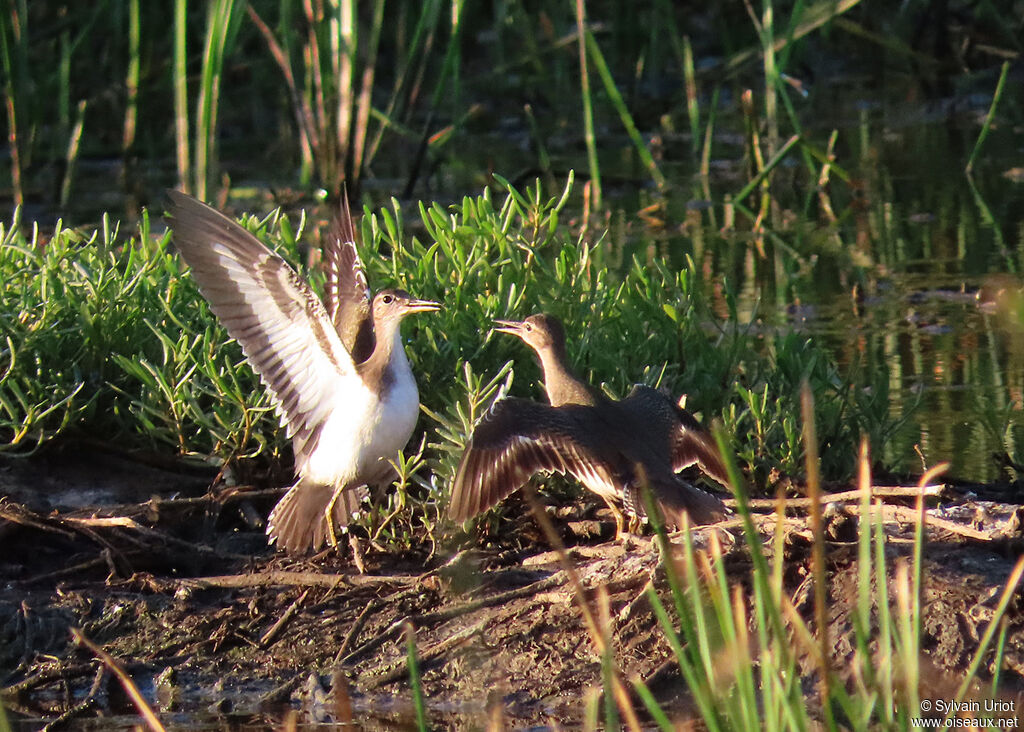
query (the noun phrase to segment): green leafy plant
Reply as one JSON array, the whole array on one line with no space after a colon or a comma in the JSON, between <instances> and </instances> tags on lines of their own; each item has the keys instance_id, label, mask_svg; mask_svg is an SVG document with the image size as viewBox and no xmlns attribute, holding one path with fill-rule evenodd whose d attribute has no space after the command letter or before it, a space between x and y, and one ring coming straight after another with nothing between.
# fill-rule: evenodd
<instances>
[{"instance_id":1,"label":"green leafy plant","mask_svg":"<svg viewBox=\"0 0 1024 732\"><path fill-rule=\"evenodd\" d=\"M462 450L474 424L495 398L508 393L540 399L539 371L530 354L514 339L491 336L490 322L547 310L563 319L569 335L570 355L582 377L619 397L638 380L687 397L687 406L706 421L719 417L735 438L736 453L745 471L760 480L774 468L798 476L803 454L797 417L800 385L807 381L815 398L825 476L842 479L853 468L849 461L861 433L883 437L890 429L884 373L842 372L825 351L797 333L766 338L733 316L725 322L711 312L692 262L678 269L661 260L627 259L617 271L609 268L610 247L572 231L561 216L572 194L572 177L556 196L546 196L540 184L520 192L508 184L449 207L419 205L424 235L411 235L398 202L363 217L361 255L372 287L400 286L421 297L444 301L444 311L408 324L409 356L418 378L425 415L409 451L399 463L400 483L365 519L372 538L383 546L408 547L417 540L435 546L444 533L443 506ZM248 458L281 461L288 444L258 380L210 312L179 258L168 249L168 236L154 237L144 216L137 236L125 238L112 224L89 234L59 228L48 241L22 235L18 224L0 231L1 338L10 354L0 372L3 443L8 450L24 450L60 434L90 433L220 462ZM262 218L246 217L242 223L317 283L320 274L299 265L296 246L307 225L275 212Z\"/></svg>"}]
</instances>

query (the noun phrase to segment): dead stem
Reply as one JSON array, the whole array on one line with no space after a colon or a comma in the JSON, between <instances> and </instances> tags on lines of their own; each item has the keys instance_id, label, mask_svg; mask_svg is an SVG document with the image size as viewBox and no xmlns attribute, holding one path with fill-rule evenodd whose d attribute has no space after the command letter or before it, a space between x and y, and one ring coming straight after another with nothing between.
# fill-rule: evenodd
<instances>
[{"instance_id":1,"label":"dead stem","mask_svg":"<svg viewBox=\"0 0 1024 732\"><path fill-rule=\"evenodd\" d=\"M152 732L165 732L165 728L157 717L153 710L145 700L132 680L112 657L85 637L78 628L72 628L71 632L75 643L86 647L117 677L125 691Z\"/></svg>"}]
</instances>

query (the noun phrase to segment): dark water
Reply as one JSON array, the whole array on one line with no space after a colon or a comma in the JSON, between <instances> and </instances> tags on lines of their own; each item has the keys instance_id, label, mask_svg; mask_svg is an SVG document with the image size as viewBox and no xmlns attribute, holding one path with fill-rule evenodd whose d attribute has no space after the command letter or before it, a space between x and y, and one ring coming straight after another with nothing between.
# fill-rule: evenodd
<instances>
[{"instance_id":1,"label":"dark water","mask_svg":"<svg viewBox=\"0 0 1024 732\"><path fill-rule=\"evenodd\" d=\"M715 137L709 181L695 178L688 136L663 129L651 137L669 185L667 192L653 190L623 135L613 144L614 132L605 131L602 148L610 250L668 258L682 266L692 256L709 294L727 283L738 295L741 317L764 329L796 330L826 346L853 380L859 373L887 374L891 417L898 423L885 443L871 448L893 471L918 473L925 467L949 461L951 476L977 482L1016 478L996 454L1024 464L1024 278L1024 135L1018 101L1005 96L970 178L964 170L992 100L995 78L991 73L963 80L963 88L942 98L933 96L911 79L898 79L889 88L865 91L856 78L836 78L820 83L801 109L804 136L820 149L836 130L835 156L846 177L834 172L823 191L833 214L827 214L818 185L819 162L807 163L799 151L791 152L774 174L772 227L778 239L765 239L763 256L740 215L731 231L721 202L750 180L743 136L724 131ZM471 158L478 154L509 179L520 169L526 141L514 135L488 135L461 148ZM581 147L549 143L553 171L587 171ZM721 129L742 129L735 120L721 123ZM753 209L759 203L753 195L743 203ZM606 154L617 145L620 155Z\"/></svg>"},{"instance_id":2,"label":"dark water","mask_svg":"<svg viewBox=\"0 0 1024 732\"><path fill-rule=\"evenodd\" d=\"M977 114L953 108L931 120L920 110L917 119L894 126L884 113L861 114L857 126L840 128L839 140L846 140L857 167L849 167L850 184L834 180L828 190L838 222L824 217L815 192L798 191L800 176L794 175L792 206L779 213L781 243L766 242L763 257L749 238L704 229L700 234L657 236L658 250L672 257L693 256L710 291L727 280L738 294L741 318L767 329L796 330L826 346L850 374L884 372L888 378L891 417L899 423L885 444L871 447L895 471L918 472L943 460L951 463L949 475L981 482L1016 477L992 456L1006 455L1019 464L1024 456L1024 329L1021 269L1024 258L1024 189L1014 162L1024 164L1024 127L1008 127L991 137L970 182L963 166L979 127ZM692 221L699 196L680 196L669 204L666 220Z\"/></svg>"}]
</instances>

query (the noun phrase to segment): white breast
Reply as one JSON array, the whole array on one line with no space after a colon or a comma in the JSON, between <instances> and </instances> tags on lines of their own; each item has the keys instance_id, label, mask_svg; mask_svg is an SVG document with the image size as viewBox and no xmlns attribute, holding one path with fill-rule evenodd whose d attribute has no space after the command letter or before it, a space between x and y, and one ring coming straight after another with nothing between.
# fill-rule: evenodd
<instances>
[{"instance_id":1,"label":"white breast","mask_svg":"<svg viewBox=\"0 0 1024 732\"><path fill-rule=\"evenodd\" d=\"M371 390L357 377L347 381L334 397L334 405L324 423L316 448L309 457L302 469L303 477L316 482L333 485L372 481L375 474L379 475L382 469L380 463L395 459L408 441L415 426L419 411L418 390L401 343L396 343L392 359L393 380L383 399Z\"/></svg>"}]
</instances>

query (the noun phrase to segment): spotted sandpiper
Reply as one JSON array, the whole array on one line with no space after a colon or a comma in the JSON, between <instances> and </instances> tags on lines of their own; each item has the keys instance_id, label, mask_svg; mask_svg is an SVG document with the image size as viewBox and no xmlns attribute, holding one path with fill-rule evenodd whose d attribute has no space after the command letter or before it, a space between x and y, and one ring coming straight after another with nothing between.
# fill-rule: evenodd
<instances>
[{"instance_id":1,"label":"spotted sandpiper","mask_svg":"<svg viewBox=\"0 0 1024 732\"><path fill-rule=\"evenodd\" d=\"M568 365L564 330L560 321L551 315L537 314L520 321L496 321L496 330L518 336L535 350L541 362L549 405L517 398L501 398L478 423L462 458L456 476L449 511L452 518L461 522L486 510L523 485L533 474L542 471L570 474L607 502L615 517L618 537L623 531L623 517L616 504L620 501L629 514L641 518L647 516L642 491L647 484L669 526L678 529L684 510L693 523L710 523L728 513L721 501L675 474L696 462L705 473L726 486L729 480L714 440L686 410L655 389L637 384L626 398L619 401L609 399L578 379Z\"/></svg>"},{"instance_id":2,"label":"spotted sandpiper","mask_svg":"<svg viewBox=\"0 0 1024 732\"><path fill-rule=\"evenodd\" d=\"M335 526L347 527L371 485L385 484L394 477L391 462L404 447L414 429L419 409L418 389L401 341L400 323L407 314L440 309L438 302L416 299L401 289L383 289L371 298L355 243L355 232L347 202L342 204L338 220L325 245L326 288L324 302L317 298L307 283L280 257L233 220L182 192L168 191L172 203L169 212L174 241L215 315L241 347L246 357L267 388L293 442L297 480L271 512L267 528L270 541L290 554L302 554L336 542Z\"/></svg>"}]
</instances>

